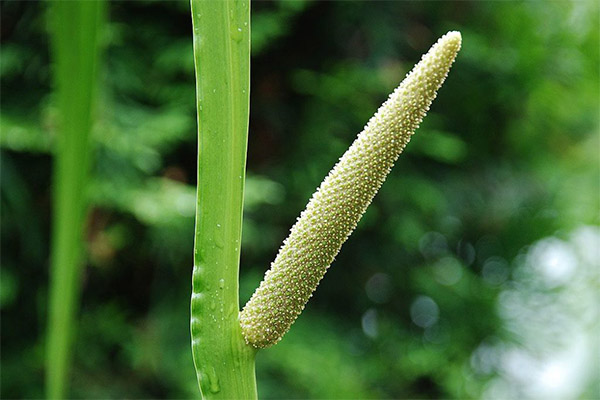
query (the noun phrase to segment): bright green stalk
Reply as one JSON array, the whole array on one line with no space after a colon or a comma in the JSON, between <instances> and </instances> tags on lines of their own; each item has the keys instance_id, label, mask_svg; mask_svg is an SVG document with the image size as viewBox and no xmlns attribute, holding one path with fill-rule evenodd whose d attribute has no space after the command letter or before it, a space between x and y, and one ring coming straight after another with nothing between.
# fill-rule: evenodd
<instances>
[{"instance_id":1,"label":"bright green stalk","mask_svg":"<svg viewBox=\"0 0 600 400\"><path fill-rule=\"evenodd\" d=\"M64 398L67 394L72 344L74 332L74 322L79 294L80 273L83 260L83 231L87 204L85 196L91 146L90 135L99 53L99 33L103 16L103 2L99 0L89 1L55 1L50 3L50 29L54 67L54 77L58 110L58 128L56 140L53 183L54 187L54 215L52 236L46 371L47 397L54 399Z\"/></svg>"},{"instance_id":2,"label":"bright green stalk","mask_svg":"<svg viewBox=\"0 0 600 400\"><path fill-rule=\"evenodd\" d=\"M192 351L201 393L205 399L251 399L257 397L254 367L255 350L244 341L238 319L239 307L238 280L249 110L250 20L249 0L237 1L232 0L218 1L191 0L192 17L194 32L194 49L199 136L197 204L194 263L192 282L191 321Z\"/></svg>"}]
</instances>

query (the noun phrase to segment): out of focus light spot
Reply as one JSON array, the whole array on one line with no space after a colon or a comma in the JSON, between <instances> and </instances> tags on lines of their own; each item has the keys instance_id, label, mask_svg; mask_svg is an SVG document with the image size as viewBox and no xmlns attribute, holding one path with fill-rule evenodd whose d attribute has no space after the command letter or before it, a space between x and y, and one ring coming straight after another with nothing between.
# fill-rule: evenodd
<instances>
[{"instance_id":1,"label":"out of focus light spot","mask_svg":"<svg viewBox=\"0 0 600 400\"><path fill-rule=\"evenodd\" d=\"M365 286L365 290L367 295L369 299L375 303L381 304L386 303L390 299L392 291L392 285L391 280L388 274L382 273L376 273L368 280Z\"/></svg>"},{"instance_id":2,"label":"out of focus light spot","mask_svg":"<svg viewBox=\"0 0 600 400\"><path fill-rule=\"evenodd\" d=\"M495 345L482 344L471 356L471 367L475 372L487 374L492 373L497 374L486 388L483 397L489 399L519 398L524 399L576 399L581 397L600 373L597 360L599 321L597 300L600 230L596 227L580 227L567 240L551 237L543 239L525 248L514 260L514 280L506 283L506 287L498 297L498 310L507 331L512 333L514 341L501 342ZM498 257L492 257L484 263L483 275L498 280L498 265L503 263Z\"/></svg>"},{"instance_id":3,"label":"out of focus light spot","mask_svg":"<svg viewBox=\"0 0 600 400\"><path fill-rule=\"evenodd\" d=\"M441 284L449 286L458 283L462 277L463 273L463 268L460 262L456 258L452 257L444 257L437 262L433 267L434 271L434 276L437 282Z\"/></svg>"},{"instance_id":4,"label":"out of focus light spot","mask_svg":"<svg viewBox=\"0 0 600 400\"><path fill-rule=\"evenodd\" d=\"M195 215L195 193L182 192L176 197L175 203L177 211L181 216L186 217L191 217Z\"/></svg>"},{"instance_id":5,"label":"out of focus light spot","mask_svg":"<svg viewBox=\"0 0 600 400\"><path fill-rule=\"evenodd\" d=\"M418 326L423 328L427 328L432 326L438 321L439 315L439 309L437 305L434 300L429 297L425 296L418 296L413 302L410 308L410 313L412 321Z\"/></svg>"},{"instance_id":6,"label":"out of focus light spot","mask_svg":"<svg viewBox=\"0 0 600 400\"><path fill-rule=\"evenodd\" d=\"M427 328L426 328L423 334L423 338L428 342L436 344L440 344L445 342L449 340L449 336L447 330L443 328L440 324L436 324Z\"/></svg>"},{"instance_id":7,"label":"out of focus light spot","mask_svg":"<svg viewBox=\"0 0 600 400\"><path fill-rule=\"evenodd\" d=\"M495 256L489 258L484 264L482 271L483 278L488 284L496 286L500 285L505 282L508 277L509 273L508 264L504 259L500 257Z\"/></svg>"},{"instance_id":8,"label":"out of focus light spot","mask_svg":"<svg viewBox=\"0 0 600 400\"><path fill-rule=\"evenodd\" d=\"M446 254L448 248L447 241L445 236L437 232L429 232L422 236L419 242L419 248L421 252L426 259L433 259L437 258Z\"/></svg>"},{"instance_id":9,"label":"out of focus light spot","mask_svg":"<svg viewBox=\"0 0 600 400\"><path fill-rule=\"evenodd\" d=\"M498 362L499 353L499 349L496 347L484 342L474 351L471 357L470 362L472 369L477 373L481 375L489 375L493 373Z\"/></svg>"},{"instance_id":10,"label":"out of focus light spot","mask_svg":"<svg viewBox=\"0 0 600 400\"><path fill-rule=\"evenodd\" d=\"M593 265L600 260L600 234L597 228L586 226L578 229L574 235L571 241L578 257L586 264Z\"/></svg>"},{"instance_id":11,"label":"out of focus light spot","mask_svg":"<svg viewBox=\"0 0 600 400\"><path fill-rule=\"evenodd\" d=\"M566 369L568 366L556 361L549 363L542 368L540 372L540 384L545 387L549 389L559 388L565 384L565 379L568 375Z\"/></svg>"},{"instance_id":12,"label":"out of focus light spot","mask_svg":"<svg viewBox=\"0 0 600 400\"><path fill-rule=\"evenodd\" d=\"M532 268L541 274L542 279L548 288L552 288L563 285L571 278L575 271L577 266L577 259L571 246L561 240L554 238L548 238L537 243L530 251L528 261Z\"/></svg>"},{"instance_id":13,"label":"out of focus light spot","mask_svg":"<svg viewBox=\"0 0 600 400\"><path fill-rule=\"evenodd\" d=\"M448 234L452 234L456 232L459 232L462 228L462 221L458 218L454 216L449 215L445 217L444 217L442 221L442 230Z\"/></svg>"},{"instance_id":14,"label":"out of focus light spot","mask_svg":"<svg viewBox=\"0 0 600 400\"><path fill-rule=\"evenodd\" d=\"M361 322L362 329L365 335L371 338L376 338L378 335L378 331L377 314L376 310L371 308L364 313L362 317Z\"/></svg>"},{"instance_id":15,"label":"out of focus light spot","mask_svg":"<svg viewBox=\"0 0 600 400\"><path fill-rule=\"evenodd\" d=\"M247 174L245 182L244 199L244 210L249 211L253 210L264 204L275 205L281 203L285 196L285 190L282 185L265 177Z\"/></svg>"},{"instance_id":16,"label":"out of focus light spot","mask_svg":"<svg viewBox=\"0 0 600 400\"><path fill-rule=\"evenodd\" d=\"M476 254L474 246L469 242L464 240L460 240L457 246L456 252L459 258L461 258L467 267L474 262Z\"/></svg>"},{"instance_id":17,"label":"out of focus light spot","mask_svg":"<svg viewBox=\"0 0 600 400\"><path fill-rule=\"evenodd\" d=\"M528 351L518 347L514 347L506 350L500 359L500 372L505 375L510 376L512 380L520 381L520 383L531 382L533 373L538 366L535 359L533 357Z\"/></svg>"}]
</instances>

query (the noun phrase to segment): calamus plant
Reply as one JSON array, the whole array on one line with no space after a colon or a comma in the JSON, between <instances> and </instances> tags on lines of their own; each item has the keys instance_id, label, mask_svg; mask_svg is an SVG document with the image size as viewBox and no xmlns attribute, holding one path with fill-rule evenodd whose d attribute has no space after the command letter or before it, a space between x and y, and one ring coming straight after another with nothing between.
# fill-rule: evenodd
<instances>
[{"instance_id":1,"label":"calamus plant","mask_svg":"<svg viewBox=\"0 0 600 400\"><path fill-rule=\"evenodd\" d=\"M449 32L440 39L414 68L369 121L357 138L324 180L291 230L260 286L239 315L243 333L249 344L259 348L271 346L281 339L301 312L343 244L350 235L389 173L394 163L418 127L446 76L460 47L461 37L458 32Z\"/></svg>"},{"instance_id":2,"label":"calamus plant","mask_svg":"<svg viewBox=\"0 0 600 400\"><path fill-rule=\"evenodd\" d=\"M194 264L192 279L191 324L192 348L199 386L204 398L257 398L254 359L258 350L277 344L296 320L345 241L354 229L428 110L455 59L461 45L460 32L448 32L437 41L371 118L354 142L325 178L294 225L259 287L240 313L238 309L238 279L249 104L249 56L250 40L249 3L245 1L212 2L192 0L199 140L197 205Z\"/></svg>"}]
</instances>

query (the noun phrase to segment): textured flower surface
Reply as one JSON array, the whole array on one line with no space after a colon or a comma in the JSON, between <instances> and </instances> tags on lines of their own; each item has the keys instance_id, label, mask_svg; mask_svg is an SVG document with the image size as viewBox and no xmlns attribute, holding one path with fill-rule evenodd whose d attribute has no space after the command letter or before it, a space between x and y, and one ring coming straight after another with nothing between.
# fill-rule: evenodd
<instances>
[{"instance_id":1,"label":"textured flower surface","mask_svg":"<svg viewBox=\"0 0 600 400\"><path fill-rule=\"evenodd\" d=\"M445 78L461 46L461 36L459 32L449 32L438 40L369 121L357 138L324 180L292 228L290 233L260 285L240 314L240 323L247 343L258 348L268 347L278 342L301 312L343 244L355 227L428 110Z\"/></svg>"}]
</instances>

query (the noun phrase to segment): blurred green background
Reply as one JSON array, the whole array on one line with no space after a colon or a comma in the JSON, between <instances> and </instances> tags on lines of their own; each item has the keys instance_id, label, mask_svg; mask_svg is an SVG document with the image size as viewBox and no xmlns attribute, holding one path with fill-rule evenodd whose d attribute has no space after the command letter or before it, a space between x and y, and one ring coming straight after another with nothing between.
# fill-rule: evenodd
<instances>
[{"instance_id":1,"label":"blurred green background","mask_svg":"<svg viewBox=\"0 0 600 400\"><path fill-rule=\"evenodd\" d=\"M598 1L550 2L325 2L275 1L252 3L251 110L240 285L242 305L249 298L311 194L376 109L438 37L450 30L461 30L464 45L432 109L358 227L337 258L302 316L280 344L257 355L258 390L261 398L599 398L600 211L599 124L600 12ZM72 398L191 398L199 396L190 351L188 328L195 188L196 133L191 26L188 1L119 1L109 3L94 136L95 146L86 239L87 253L71 383ZM57 133L45 2L1 2L1 259L0 300L2 329L1 398L38 398L42 396L52 187L51 176L53 144Z\"/></svg>"}]
</instances>

